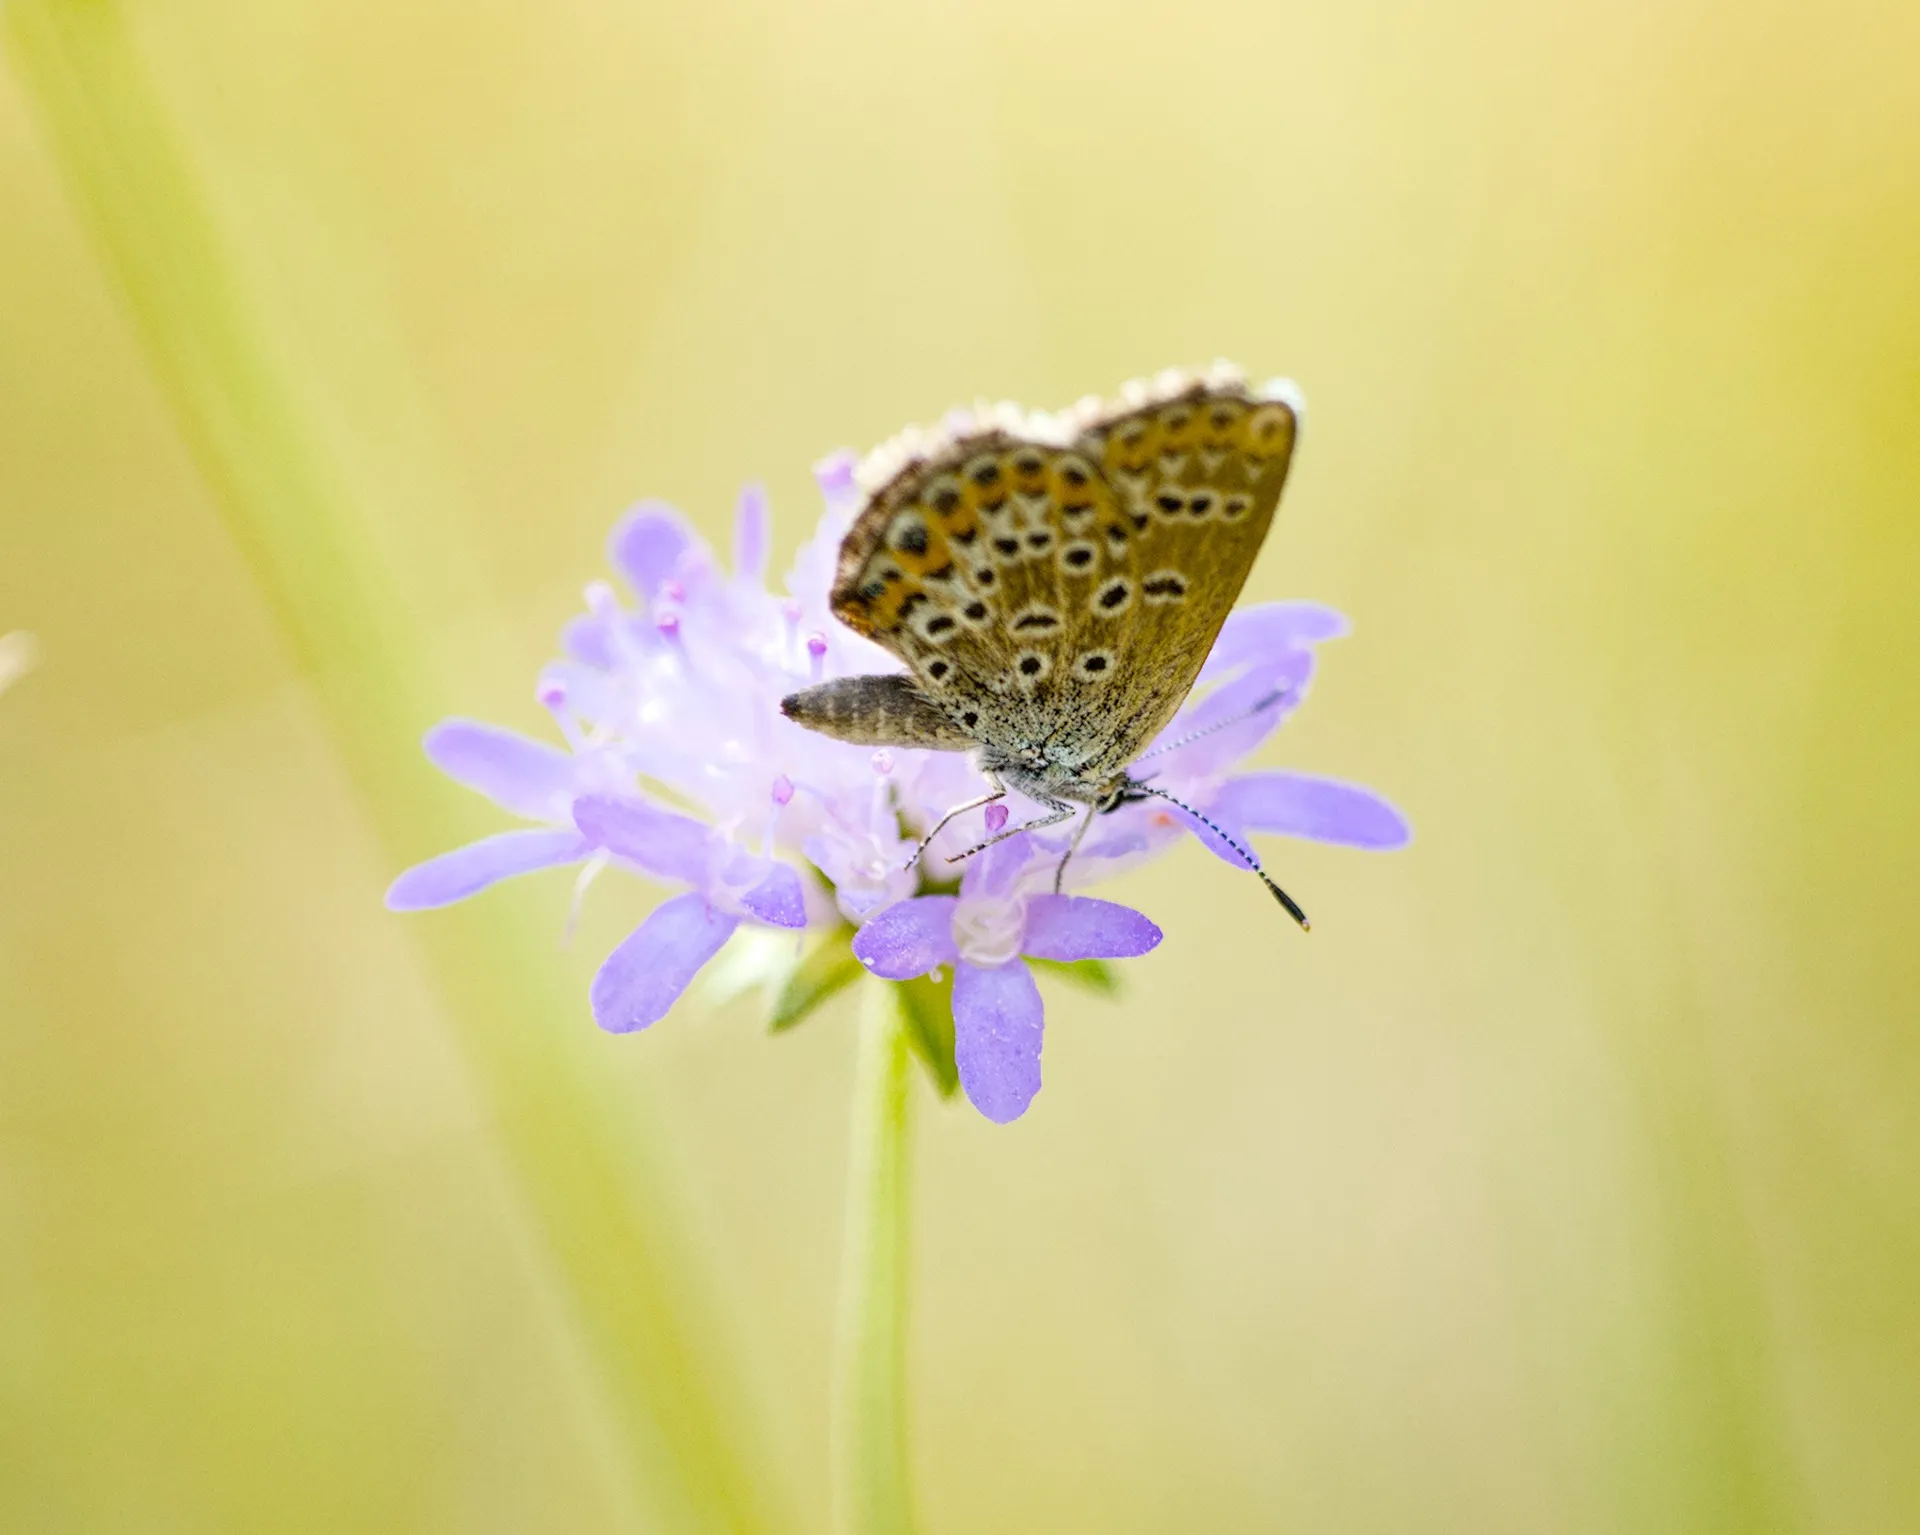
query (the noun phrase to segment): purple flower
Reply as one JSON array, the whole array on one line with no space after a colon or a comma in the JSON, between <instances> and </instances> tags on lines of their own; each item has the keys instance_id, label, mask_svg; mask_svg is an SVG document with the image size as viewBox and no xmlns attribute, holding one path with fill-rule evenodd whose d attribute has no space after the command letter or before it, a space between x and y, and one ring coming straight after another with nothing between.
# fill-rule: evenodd
<instances>
[{"instance_id":1,"label":"purple flower","mask_svg":"<svg viewBox=\"0 0 1920 1535\"><path fill-rule=\"evenodd\" d=\"M1055 873L1074 829L1012 836L966 865L958 896L928 888L952 877L951 861L992 834L1040 813L1017 798L957 817L912 864L920 833L986 786L962 754L862 748L806 731L783 716L779 700L811 682L894 669L890 656L833 620L827 601L839 544L861 502L849 454L818 466L826 512L779 591L767 587L768 508L756 489L740 498L730 571L675 510L641 502L614 527L607 557L628 591L595 581L535 691L561 744L466 720L447 721L426 736L427 756L450 777L529 824L437 856L399 876L386 898L397 911L448 905L511 876L563 865L581 866L575 897L608 868L667 884L673 892L607 957L590 990L594 1018L612 1033L642 1029L664 1016L706 964L744 930L795 936L784 945L741 943L740 958L780 952L775 1013L789 1023L858 972L846 959L846 929L858 929L852 951L873 975L901 980L952 967L953 1057L931 1035L915 1038L938 1082L958 1076L974 1105L996 1122L1018 1117L1038 1089L1043 1013L1025 958L1069 961L1142 955L1162 937L1146 916L1106 901L1054 892ZM1073 891L1169 849L1190 830L1218 855L1242 867L1255 858L1248 837L1273 832L1372 848L1401 846L1409 832L1398 811L1365 789L1299 774L1234 770L1302 702L1313 674L1317 646L1346 632L1340 615L1307 603L1278 603L1239 611L1227 621L1191 699L1134 773L1189 807L1151 798L1100 816L1065 872Z\"/></svg>"},{"instance_id":2,"label":"purple flower","mask_svg":"<svg viewBox=\"0 0 1920 1535\"><path fill-rule=\"evenodd\" d=\"M829 507L814 544L802 549L784 597L764 587L767 509L757 491L743 495L736 523L736 570L729 576L676 511L644 502L620 521L609 540L609 557L639 602L628 607L605 582L588 587L586 609L562 634L563 657L544 670L537 693L566 743L565 748L471 721L448 721L427 734L426 754L447 775L531 823L435 857L399 876L386 896L393 910L415 910L458 902L503 878L557 865L584 864L587 879L609 864L683 887L615 950L593 983L592 1010L603 1028L624 1033L657 1021L741 925L795 929L859 921L918 888L901 822L930 825L945 808L976 793L977 777L962 757L918 751L876 753L806 732L780 714L779 699L813 680L885 668L884 654L832 621L826 604L833 555L854 509L849 463L836 458L821 467ZM704 813L698 819L660 804L655 786ZM962 850L958 828L936 843L935 858Z\"/></svg>"},{"instance_id":3,"label":"purple flower","mask_svg":"<svg viewBox=\"0 0 1920 1535\"><path fill-rule=\"evenodd\" d=\"M1004 1124L1022 1115L1039 1088L1044 1011L1037 986L1022 956L1061 961L1137 957L1159 945L1162 931L1139 912L1109 901L1041 892L1037 884L1050 879L1050 860L1034 861L1030 835L1022 833L997 844L970 864L958 895L919 896L894 904L864 926L852 941L855 955L874 974L888 980L907 980L952 965L955 1057L961 1083L974 1106L990 1120Z\"/></svg>"}]
</instances>

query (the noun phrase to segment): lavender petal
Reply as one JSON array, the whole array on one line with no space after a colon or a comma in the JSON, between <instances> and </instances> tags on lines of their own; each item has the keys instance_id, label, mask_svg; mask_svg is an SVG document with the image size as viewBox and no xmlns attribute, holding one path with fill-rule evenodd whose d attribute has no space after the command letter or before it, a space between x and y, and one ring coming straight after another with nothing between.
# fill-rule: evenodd
<instances>
[{"instance_id":1,"label":"lavender petal","mask_svg":"<svg viewBox=\"0 0 1920 1535\"><path fill-rule=\"evenodd\" d=\"M1214 777L1261 743L1299 705L1315 666L1314 652L1305 649L1283 652L1222 684L1198 704L1185 710L1165 729L1150 750L1167 755L1172 772Z\"/></svg>"},{"instance_id":2,"label":"lavender petal","mask_svg":"<svg viewBox=\"0 0 1920 1535\"><path fill-rule=\"evenodd\" d=\"M614 667L617 659L607 623L599 614L579 614L562 627L561 646L569 656L590 666L605 670Z\"/></svg>"},{"instance_id":3,"label":"lavender petal","mask_svg":"<svg viewBox=\"0 0 1920 1535\"><path fill-rule=\"evenodd\" d=\"M1148 953L1160 943L1164 934L1144 915L1124 905L1099 899L1050 894L1033 897L1028 903L1023 952L1038 958L1067 961L1097 958L1128 958Z\"/></svg>"},{"instance_id":4,"label":"lavender petal","mask_svg":"<svg viewBox=\"0 0 1920 1535\"><path fill-rule=\"evenodd\" d=\"M803 890L797 872L787 865L775 863L764 879L740 898L740 905L748 914L767 924L800 929L807 924Z\"/></svg>"},{"instance_id":5,"label":"lavender petal","mask_svg":"<svg viewBox=\"0 0 1920 1535\"><path fill-rule=\"evenodd\" d=\"M963 890L970 897L998 897L1011 893L1035 852L1032 835L1022 832L1000 841L973 857L963 876Z\"/></svg>"},{"instance_id":6,"label":"lavender petal","mask_svg":"<svg viewBox=\"0 0 1920 1535\"><path fill-rule=\"evenodd\" d=\"M969 1100L990 1121L1005 1124L1021 1116L1040 1088L1044 1014L1041 997L1027 965L1017 960L996 968L980 968L962 962L956 965L953 992L956 1066Z\"/></svg>"},{"instance_id":7,"label":"lavender petal","mask_svg":"<svg viewBox=\"0 0 1920 1535\"><path fill-rule=\"evenodd\" d=\"M527 819L566 824L570 819L569 806L574 794L574 763L568 752L499 727L455 718L430 729L423 743L426 756L447 776Z\"/></svg>"},{"instance_id":8,"label":"lavender petal","mask_svg":"<svg viewBox=\"0 0 1920 1535\"><path fill-rule=\"evenodd\" d=\"M1309 602L1274 602L1238 609L1228 617L1199 676L1198 682L1214 682L1243 666L1263 661L1271 663L1287 652L1345 636L1351 630L1346 618L1336 610Z\"/></svg>"},{"instance_id":9,"label":"lavender petal","mask_svg":"<svg viewBox=\"0 0 1920 1535\"><path fill-rule=\"evenodd\" d=\"M1205 847L1217 857L1236 868L1246 870L1260 867L1257 854L1253 852L1241 830L1236 826L1230 826L1214 814L1211 805L1205 815L1189 811L1181 807L1168 804L1164 806L1166 813L1179 822Z\"/></svg>"},{"instance_id":10,"label":"lavender petal","mask_svg":"<svg viewBox=\"0 0 1920 1535\"><path fill-rule=\"evenodd\" d=\"M1208 813L1223 825L1253 831L1278 833L1373 850L1391 850L1407 845L1412 833L1406 818L1389 802L1359 785L1274 770L1231 778L1217 791Z\"/></svg>"},{"instance_id":11,"label":"lavender petal","mask_svg":"<svg viewBox=\"0 0 1920 1535\"><path fill-rule=\"evenodd\" d=\"M385 897L386 908L396 911L424 910L448 905L473 895L497 881L544 868L581 861L592 852L591 844L572 830L516 830L495 835L435 857L402 873L391 885Z\"/></svg>"},{"instance_id":12,"label":"lavender petal","mask_svg":"<svg viewBox=\"0 0 1920 1535\"><path fill-rule=\"evenodd\" d=\"M652 601L662 583L675 576L683 556L699 542L681 515L666 503L644 499L629 511L615 527L609 539L608 552L609 560L643 601Z\"/></svg>"},{"instance_id":13,"label":"lavender petal","mask_svg":"<svg viewBox=\"0 0 1920 1535\"><path fill-rule=\"evenodd\" d=\"M909 980L957 960L957 950L951 932L952 916L958 900L951 896L932 896L907 899L886 909L860 929L852 942L853 953L873 974L888 980Z\"/></svg>"},{"instance_id":14,"label":"lavender petal","mask_svg":"<svg viewBox=\"0 0 1920 1535\"><path fill-rule=\"evenodd\" d=\"M573 806L573 818L581 833L594 843L660 877L681 880L697 886L705 885L709 869L710 831L704 824L635 799L595 795L581 797Z\"/></svg>"},{"instance_id":15,"label":"lavender petal","mask_svg":"<svg viewBox=\"0 0 1920 1535\"><path fill-rule=\"evenodd\" d=\"M611 953L592 983L590 998L596 1022L607 1032L624 1033L644 1028L663 1017L705 963L720 950L737 926L739 920L716 909L697 892L689 892L663 903Z\"/></svg>"}]
</instances>

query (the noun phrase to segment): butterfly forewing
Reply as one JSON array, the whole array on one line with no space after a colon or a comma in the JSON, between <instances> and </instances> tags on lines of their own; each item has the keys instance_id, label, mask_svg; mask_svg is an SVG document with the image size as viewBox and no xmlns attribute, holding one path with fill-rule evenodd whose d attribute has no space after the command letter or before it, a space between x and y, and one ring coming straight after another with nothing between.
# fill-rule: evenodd
<instances>
[{"instance_id":1,"label":"butterfly forewing","mask_svg":"<svg viewBox=\"0 0 1920 1535\"><path fill-rule=\"evenodd\" d=\"M1169 721L1182 704L1242 587L1272 521L1285 480L1298 427L1297 407L1289 399L1252 397L1241 385L1224 388L1196 384L1170 400L1148 405L1091 426L1076 444L1084 455L1100 464L1130 522L1138 584L1131 597L1126 659L1115 685L1113 757L1104 764L1115 772L1132 760Z\"/></svg>"},{"instance_id":2,"label":"butterfly forewing","mask_svg":"<svg viewBox=\"0 0 1920 1535\"><path fill-rule=\"evenodd\" d=\"M961 435L913 459L879 486L844 542L832 601L836 616L905 660L925 695L969 738L1012 757L1039 750L1077 785L1103 782L1117 775L1177 711L1241 587L1274 513L1296 432L1296 411L1287 401L1254 395L1237 382L1184 382L1155 401L1092 414L1049 441L1000 428Z\"/></svg>"}]
</instances>

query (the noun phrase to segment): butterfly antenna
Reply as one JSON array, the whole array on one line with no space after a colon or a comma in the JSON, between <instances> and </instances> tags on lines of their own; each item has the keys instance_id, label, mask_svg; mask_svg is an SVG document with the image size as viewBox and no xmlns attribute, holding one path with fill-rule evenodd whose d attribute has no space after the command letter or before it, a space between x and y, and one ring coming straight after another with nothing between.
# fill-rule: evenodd
<instances>
[{"instance_id":1,"label":"butterfly antenna","mask_svg":"<svg viewBox=\"0 0 1920 1535\"><path fill-rule=\"evenodd\" d=\"M1270 693L1245 710L1146 752L1135 761L1143 761L1181 748L1252 718L1289 698L1289 690L1283 688Z\"/></svg>"},{"instance_id":2,"label":"butterfly antenna","mask_svg":"<svg viewBox=\"0 0 1920 1535\"><path fill-rule=\"evenodd\" d=\"M1311 931L1311 924L1304 910L1267 874L1256 856L1209 818L1173 795L1144 782L1130 781L1127 786L1128 790L1163 799L1186 812L1211 830L1240 856L1251 872L1255 873L1278 902L1304 931Z\"/></svg>"}]
</instances>

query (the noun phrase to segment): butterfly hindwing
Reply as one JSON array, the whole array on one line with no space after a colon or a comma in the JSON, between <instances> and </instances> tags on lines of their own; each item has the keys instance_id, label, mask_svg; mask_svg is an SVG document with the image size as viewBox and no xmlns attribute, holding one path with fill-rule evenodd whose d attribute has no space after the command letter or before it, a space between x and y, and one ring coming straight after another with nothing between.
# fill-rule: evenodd
<instances>
[{"instance_id":1,"label":"butterfly hindwing","mask_svg":"<svg viewBox=\"0 0 1920 1535\"><path fill-rule=\"evenodd\" d=\"M879 483L843 544L832 601L836 616L902 658L922 691L962 735L1011 755L1044 744L1076 779L1099 782L1121 771L1178 710L1249 571L1277 504L1297 426L1297 410L1288 400L1253 394L1235 378L1164 384L1153 400L1081 413L1077 419L963 432L910 456Z\"/></svg>"},{"instance_id":2,"label":"butterfly hindwing","mask_svg":"<svg viewBox=\"0 0 1920 1535\"><path fill-rule=\"evenodd\" d=\"M1241 590L1271 524L1288 471L1299 422L1297 398L1256 395L1237 383L1225 387L1196 382L1171 398L1133 408L1089 426L1076 444L1084 455L1101 465L1133 528L1138 579L1128 634L1128 656L1113 699L1117 730L1113 771L1125 766L1157 735L1181 706Z\"/></svg>"}]
</instances>

